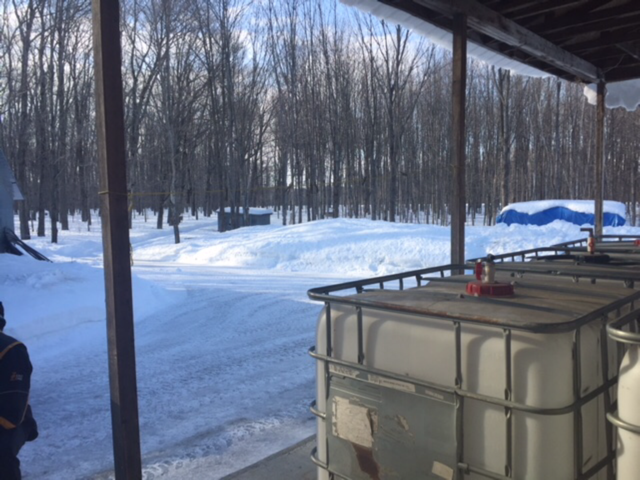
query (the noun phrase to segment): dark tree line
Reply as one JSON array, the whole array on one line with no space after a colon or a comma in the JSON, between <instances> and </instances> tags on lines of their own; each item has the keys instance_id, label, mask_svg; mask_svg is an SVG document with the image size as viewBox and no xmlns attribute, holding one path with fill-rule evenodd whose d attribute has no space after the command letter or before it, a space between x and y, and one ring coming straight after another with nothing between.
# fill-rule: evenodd
<instances>
[{"instance_id":1,"label":"dark tree line","mask_svg":"<svg viewBox=\"0 0 640 480\"><path fill-rule=\"evenodd\" d=\"M343 215L393 221L447 223L450 186L451 59L449 53L433 46L405 30L331 3L303 0L123 0L122 7L123 70L131 212L154 209L158 228L171 225L178 243L183 211L207 215L228 207L234 225L244 208L251 206L274 206L288 223ZM19 204L20 236L45 235L45 221L55 243L59 229L67 230L69 216L77 212L90 223L90 209L98 207L93 92L90 4L80 0L0 0L0 146L9 158L27 200ZM480 63L470 62L467 91L467 192L469 220L475 222L479 213L489 225L505 203L548 198L592 198L595 151L595 108L587 104L581 86L550 79L522 78ZM618 109L607 111L605 196L627 203L632 223L636 223L640 116Z\"/></svg>"}]
</instances>

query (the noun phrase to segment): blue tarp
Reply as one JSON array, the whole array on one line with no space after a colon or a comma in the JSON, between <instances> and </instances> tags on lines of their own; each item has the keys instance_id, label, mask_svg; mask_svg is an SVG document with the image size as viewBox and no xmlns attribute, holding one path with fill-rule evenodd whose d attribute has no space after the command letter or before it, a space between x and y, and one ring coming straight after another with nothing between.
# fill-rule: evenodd
<instances>
[{"instance_id":1,"label":"blue tarp","mask_svg":"<svg viewBox=\"0 0 640 480\"><path fill-rule=\"evenodd\" d=\"M564 207L554 207L532 214L524 213L513 210L508 210L498 215L496 223L504 223L508 225L514 224L535 225L545 225L556 220L564 220L579 225L589 224L594 226L594 214L588 213L577 212ZM621 226L625 224L625 219L619 215L614 213L604 212L604 226Z\"/></svg>"}]
</instances>

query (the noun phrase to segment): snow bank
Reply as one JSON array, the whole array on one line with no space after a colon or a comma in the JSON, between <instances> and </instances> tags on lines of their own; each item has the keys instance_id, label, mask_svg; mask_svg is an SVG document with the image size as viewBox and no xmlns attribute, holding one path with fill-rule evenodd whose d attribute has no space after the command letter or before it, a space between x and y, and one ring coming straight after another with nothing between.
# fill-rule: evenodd
<instances>
[{"instance_id":1,"label":"snow bank","mask_svg":"<svg viewBox=\"0 0 640 480\"><path fill-rule=\"evenodd\" d=\"M0 256L0 300L5 306L7 322L6 332L22 339L29 339L32 346L39 339L63 330L71 331L80 325L99 322L101 326L105 325L106 312L103 270L78 261L58 261L53 263L38 261L26 255L21 257L6 254ZM134 275L132 279L134 295L134 310L136 318L143 318L163 308L182 297L182 293L168 292L159 285ZM99 334L107 336L105 328L99 328ZM71 333L66 340L74 340Z\"/></svg>"},{"instance_id":2,"label":"snow bank","mask_svg":"<svg viewBox=\"0 0 640 480\"><path fill-rule=\"evenodd\" d=\"M328 219L283 227L277 225L243 228L221 234L208 227L191 231L184 242L176 246L169 234L134 244L134 258L136 262L164 262L177 265L197 265L244 270L276 271L306 274L319 274L345 278L363 278L447 264L450 258L450 227L419 224L401 224L361 219ZM481 256L487 253L501 253L526 248L532 248L586 237L577 225L559 221L542 227L518 225L497 225L493 227L467 226L466 250L468 258Z\"/></svg>"}]
</instances>

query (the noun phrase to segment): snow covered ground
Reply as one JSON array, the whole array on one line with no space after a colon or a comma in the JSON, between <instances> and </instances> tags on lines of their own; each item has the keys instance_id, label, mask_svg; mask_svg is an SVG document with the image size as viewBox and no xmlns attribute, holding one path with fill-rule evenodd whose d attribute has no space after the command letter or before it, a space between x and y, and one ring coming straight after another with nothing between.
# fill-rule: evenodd
<instances>
[{"instance_id":1,"label":"snow covered ground","mask_svg":"<svg viewBox=\"0 0 640 480\"><path fill-rule=\"evenodd\" d=\"M186 217L181 227L182 243L175 246L171 229L156 230L154 218L138 217L131 232L134 262L134 294L140 426L145 479L218 479L313 434L315 422L307 407L314 396L314 365L306 350L314 343L315 322L321 306L307 300L306 291L312 287L449 263L449 228L343 219L319 221L284 227L280 225L245 228L221 234L216 231L216 219ZM34 365L32 404L40 429L40 438L21 451L24 479L109 479L112 461L101 235L97 217L90 233L78 220L61 237L58 245L49 244L46 238L28 242L55 262L39 262L28 257L0 256L0 299L6 305L7 332L26 342ZM578 226L560 221L541 227L521 226L467 227L466 251L468 258L552 244L584 237ZM640 234L640 228L622 227L605 229L605 233Z\"/></svg>"}]
</instances>

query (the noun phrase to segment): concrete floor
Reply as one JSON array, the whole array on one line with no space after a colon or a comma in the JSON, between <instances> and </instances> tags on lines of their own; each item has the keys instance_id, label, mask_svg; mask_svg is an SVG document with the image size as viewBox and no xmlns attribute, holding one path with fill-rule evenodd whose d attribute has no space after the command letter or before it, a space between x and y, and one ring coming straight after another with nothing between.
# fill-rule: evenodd
<instances>
[{"instance_id":1,"label":"concrete floor","mask_svg":"<svg viewBox=\"0 0 640 480\"><path fill-rule=\"evenodd\" d=\"M311 451L315 445L315 436L312 436L293 446L287 449L270 456L252 465L225 477L220 480L315 480L316 476L316 467L312 462L310 458Z\"/></svg>"}]
</instances>

